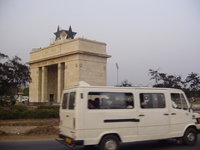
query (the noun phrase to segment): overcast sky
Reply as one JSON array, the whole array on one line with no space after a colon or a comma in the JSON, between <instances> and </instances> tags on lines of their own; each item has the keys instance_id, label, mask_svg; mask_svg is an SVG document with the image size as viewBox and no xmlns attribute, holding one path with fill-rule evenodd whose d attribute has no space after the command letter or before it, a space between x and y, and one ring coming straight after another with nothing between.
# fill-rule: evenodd
<instances>
[{"instance_id":1,"label":"overcast sky","mask_svg":"<svg viewBox=\"0 0 200 150\"><path fill-rule=\"evenodd\" d=\"M192 72L200 74L200 0L98 0L9 0L0 0L0 52L6 54L10 57L17 55L21 58L24 63L29 61L30 53L32 48L36 48L49 46L50 42L55 36L53 33L57 31L58 24L63 29L68 29L71 24L73 32L77 32L76 38L81 37L107 43L107 54L112 56L107 63L107 85L117 85L117 74L116 63L118 63L119 69L119 82L126 79L136 86L140 84L146 85L154 82L149 80L151 76L148 76L149 69L156 69L160 68L160 72L164 72L168 74L181 75L183 79Z\"/></svg>"}]
</instances>

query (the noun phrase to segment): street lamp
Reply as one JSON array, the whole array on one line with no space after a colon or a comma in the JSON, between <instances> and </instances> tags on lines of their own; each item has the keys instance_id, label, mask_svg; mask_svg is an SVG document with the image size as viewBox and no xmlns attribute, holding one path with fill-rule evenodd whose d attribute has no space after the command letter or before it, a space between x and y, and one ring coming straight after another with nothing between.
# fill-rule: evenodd
<instances>
[{"instance_id":1,"label":"street lamp","mask_svg":"<svg viewBox=\"0 0 200 150\"><path fill-rule=\"evenodd\" d=\"M116 63L117 73L117 87L118 85L118 72L119 68L118 63Z\"/></svg>"}]
</instances>

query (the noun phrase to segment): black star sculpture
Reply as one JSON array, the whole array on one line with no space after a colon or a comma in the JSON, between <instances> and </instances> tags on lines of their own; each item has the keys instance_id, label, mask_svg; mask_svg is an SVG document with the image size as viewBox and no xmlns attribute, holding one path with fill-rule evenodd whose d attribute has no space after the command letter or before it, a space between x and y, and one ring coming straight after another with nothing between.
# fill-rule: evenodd
<instances>
[{"instance_id":1,"label":"black star sculpture","mask_svg":"<svg viewBox=\"0 0 200 150\"><path fill-rule=\"evenodd\" d=\"M67 30L65 31L67 35L66 39L74 39L74 37L77 33L72 31L71 27L70 25L68 32Z\"/></svg>"},{"instance_id":2,"label":"black star sculpture","mask_svg":"<svg viewBox=\"0 0 200 150\"><path fill-rule=\"evenodd\" d=\"M60 38L60 36L61 30L60 32L59 27L58 25L57 32L53 33L57 36L56 37L55 41Z\"/></svg>"}]
</instances>

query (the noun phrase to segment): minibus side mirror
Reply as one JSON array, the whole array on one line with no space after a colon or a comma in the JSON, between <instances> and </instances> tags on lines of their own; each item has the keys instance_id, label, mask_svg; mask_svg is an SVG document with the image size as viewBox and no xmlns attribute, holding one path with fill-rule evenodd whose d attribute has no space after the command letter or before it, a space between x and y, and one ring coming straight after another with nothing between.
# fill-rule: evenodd
<instances>
[{"instance_id":1,"label":"minibus side mirror","mask_svg":"<svg viewBox=\"0 0 200 150\"><path fill-rule=\"evenodd\" d=\"M189 113L192 109L192 103L190 101L189 106L190 104L188 111L189 109Z\"/></svg>"}]
</instances>

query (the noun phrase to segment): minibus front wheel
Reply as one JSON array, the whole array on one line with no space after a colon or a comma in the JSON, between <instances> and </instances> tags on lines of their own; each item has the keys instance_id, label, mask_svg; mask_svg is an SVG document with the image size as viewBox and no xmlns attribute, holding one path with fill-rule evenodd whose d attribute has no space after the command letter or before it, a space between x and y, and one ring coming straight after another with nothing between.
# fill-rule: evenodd
<instances>
[{"instance_id":1,"label":"minibus front wheel","mask_svg":"<svg viewBox=\"0 0 200 150\"><path fill-rule=\"evenodd\" d=\"M119 141L118 137L117 137L114 135L107 135L105 136L104 136L99 145L99 149L102 150L118 150L119 148Z\"/></svg>"},{"instance_id":2,"label":"minibus front wheel","mask_svg":"<svg viewBox=\"0 0 200 150\"><path fill-rule=\"evenodd\" d=\"M183 137L183 141L185 145L190 146L192 146L196 144L197 138L197 134L196 130L192 128L188 128L185 133Z\"/></svg>"}]
</instances>

